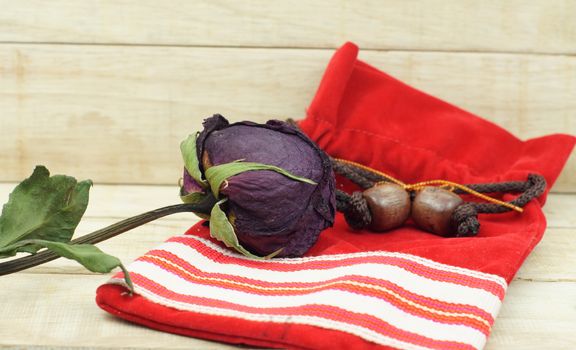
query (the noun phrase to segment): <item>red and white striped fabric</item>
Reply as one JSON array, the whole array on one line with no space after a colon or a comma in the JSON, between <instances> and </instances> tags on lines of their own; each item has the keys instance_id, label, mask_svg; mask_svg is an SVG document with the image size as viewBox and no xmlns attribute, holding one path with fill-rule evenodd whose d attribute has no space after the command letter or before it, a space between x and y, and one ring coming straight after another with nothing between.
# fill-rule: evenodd
<instances>
[{"instance_id":1,"label":"red and white striped fabric","mask_svg":"<svg viewBox=\"0 0 576 350\"><path fill-rule=\"evenodd\" d=\"M407 349L478 349L483 348L505 293L506 283L502 277L439 263L413 255L380 251L330 255L293 259L253 260L221 247L204 238L190 235L174 236L165 243L136 260L129 268L135 287L136 293L155 303L179 310L258 321L300 325L311 325L346 332L378 344ZM109 282L123 284L123 277L120 272Z\"/></svg>"},{"instance_id":2,"label":"red and white striped fabric","mask_svg":"<svg viewBox=\"0 0 576 350\"><path fill-rule=\"evenodd\" d=\"M506 288L525 259L544 234L546 223L541 207L547 198L545 194L526 205L522 214L513 212L495 215L480 215L481 229L477 237L442 238L420 230L410 223L385 234L350 230L341 214L337 213L334 227L326 229L304 258L262 261L247 259L211 241L209 229L199 223L182 236L176 236L129 266L137 293L130 298L120 284L121 274L97 290L97 305L116 316L163 331L231 343L272 348L307 349L479 349L484 346L504 296ZM331 156L352 160L390 174L409 183L439 178L465 183L525 180L529 173L539 173L546 178L549 191L574 147L576 139L568 135L553 135L522 141L499 127L454 106L412 88L357 59L358 48L349 42L334 54L300 128ZM337 186L349 192L354 190L350 183L337 178Z\"/></svg>"}]
</instances>

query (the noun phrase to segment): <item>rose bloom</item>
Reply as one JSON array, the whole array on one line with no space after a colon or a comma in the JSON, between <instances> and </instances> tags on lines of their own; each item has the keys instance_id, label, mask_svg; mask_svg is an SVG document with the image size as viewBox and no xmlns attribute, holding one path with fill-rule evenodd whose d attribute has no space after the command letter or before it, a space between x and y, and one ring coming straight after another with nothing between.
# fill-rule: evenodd
<instances>
[{"instance_id":1,"label":"rose bloom","mask_svg":"<svg viewBox=\"0 0 576 350\"><path fill-rule=\"evenodd\" d=\"M277 257L291 257L302 256L316 242L321 231L333 224L335 212L334 177L329 157L310 139L290 124L272 119L265 124L249 122L241 122L230 124L222 115L215 115L203 122L204 129L196 140L196 149L202 175L209 167L240 160L277 166L297 176L313 180L316 184L297 181L272 170L247 171L228 178L220 188L220 197L228 198L222 207L227 215L240 244L251 253L262 257L282 249ZM184 195L197 191L204 191L185 169L182 191Z\"/></svg>"}]
</instances>

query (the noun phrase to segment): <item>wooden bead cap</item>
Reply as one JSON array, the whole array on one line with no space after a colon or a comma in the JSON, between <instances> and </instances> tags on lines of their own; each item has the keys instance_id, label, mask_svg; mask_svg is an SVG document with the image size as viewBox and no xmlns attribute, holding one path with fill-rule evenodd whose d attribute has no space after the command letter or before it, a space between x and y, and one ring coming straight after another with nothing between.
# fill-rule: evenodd
<instances>
[{"instance_id":1,"label":"wooden bead cap","mask_svg":"<svg viewBox=\"0 0 576 350\"><path fill-rule=\"evenodd\" d=\"M452 214L457 206L463 202L462 198L450 191L437 187L425 187L417 193L412 204L412 212L411 216L415 223L421 228L432 233L443 236L448 236L452 234L451 219Z\"/></svg>"},{"instance_id":2,"label":"wooden bead cap","mask_svg":"<svg viewBox=\"0 0 576 350\"><path fill-rule=\"evenodd\" d=\"M376 231L386 231L402 226L410 215L411 202L409 193L402 187L396 184L390 183L384 184L378 184L364 191L363 195L368 205L372 216L372 220L369 226L370 229Z\"/></svg>"}]
</instances>

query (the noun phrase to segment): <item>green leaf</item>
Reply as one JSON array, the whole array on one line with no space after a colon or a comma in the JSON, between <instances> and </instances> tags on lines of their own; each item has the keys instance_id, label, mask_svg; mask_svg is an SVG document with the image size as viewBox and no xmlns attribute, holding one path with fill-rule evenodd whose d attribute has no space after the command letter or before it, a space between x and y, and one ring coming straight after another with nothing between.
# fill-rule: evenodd
<instances>
[{"instance_id":1,"label":"green leaf","mask_svg":"<svg viewBox=\"0 0 576 350\"><path fill-rule=\"evenodd\" d=\"M22 240L0 248L0 258L4 258L13 256L20 252L34 254L40 249L44 247L37 244L33 244L34 240Z\"/></svg>"},{"instance_id":2,"label":"green leaf","mask_svg":"<svg viewBox=\"0 0 576 350\"><path fill-rule=\"evenodd\" d=\"M4 205L0 219L0 258L10 257L19 252L34 254L40 249L46 248L60 256L75 260L91 271L103 273L108 272L117 267L121 268L124 272L127 285L132 291L133 287L128 272L118 259L103 252L95 246L87 244L69 244L75 230L87 207L89 198L89 192L92 182L88 180L79 182L73 177L61 175L50 176L49 170L42 166L37 166L31 176L20 183L9 196L8 202Z\"/></svg>"},{"instance_id":3,"label":"green leaf","mask_svg":"<svg viewBox=\"0 0 576 350\"><path fill-rule=\"evenodd\" d=\"M279 167L260 163L250 162L245 162L240 160L238 161L212 166L205 171L206 178L211 187L211 189L215 197L218 198L220 188L223 182L233 176L247 171L266 170L274 171L294 180L311 184L316 185L317 183L307 178L297 176Z\"/></svg>"},{"instance_id":4,"label":"green leaf","mask_svg":"<svg viewBox=\"0 0 576 350\"><path fill-rule=\"evenodd\" d=\"M5 247L22 240L36 239L60 242L66 242L70 240L77 226L87 207L89 196L89 192L92 182L88 180L79 182L72 177L61 175L50 176L49 172L44 166L37 166L32 175L17 186L10 195L8 202L4 205L0 219L0 247ZM33 253L39 249L31 244L19 251Z\"/></svg>"},{"instance_id":5,"label":"green leaf","mask_svg":"<svg viewBox=\"0 0 576 350\"><path fill-rule=\"evenodd\" d=\"M199 133L193 135L189 135L186 139L181 142L180 147L186 170L194 180L204 188L208 187L206 180L203 179L199 164L196 147L196 141Z\"/></svg>"},{"instance_id":6,"label":"green leaf","mask_svg":"<svg viewBox=\"0 0 576 350\"><path fill-rule=\"evenodd\" d=\"M185 195L181 195L180 197L183 203L192 204L200 203L201 202L206 198L207 194L203 192L193 192Z\"/></svg>"},{"instance_id":7,"label":"green leaf","mask_svg":"<svg viewBox=\"0 0 576 350\"><path fill-rule=\"evenodd\" d=\"M17 252L21 252L25 253L34 254L40 249L43 247L38 245L33 244L29 244L25 245L21 244L17 244L18 248L14 249L10 249L11 246L0 248L0 254L9 254L6 256L12 256L16 255ZM18 242L19 243L23 241Z\"/></svg>"},{"instance_id":8,"label":"green leaf","mask_svg":"<svg viewBox=\"0 0 576 350\"><path fill-rule=\"evenodd\" d=\"M283 250L281 249L265 257L261 257L253 254L241 246L235 233L233 227L225 213L219 206L228 199L224 199L215 204L211 212L209 224L210 224L210 235L214 238L224 243L227 247L232 248L244 255L248 257L259 259L268 259L274 257Z\"/></svg>"},{"instance_id":9,"label":"green leaf","mask_svg":"<svg viewBox=\"0 0 576 350\"><path fill-rule=\"evenodd\" d=\"M113 270L114 268L119 267L123 270L126 283L130 290L133 291L133 285L128 272L118 258L105 253L95 246L90 244L72 244L60 242L55 242L35 239L35 240L22 241L16 244L23 244L23 248L29 245L46 248L51 251L62 257L68 258L76 261L90 271L100 273L107 273Z\"/></svg>"}]
</instances>

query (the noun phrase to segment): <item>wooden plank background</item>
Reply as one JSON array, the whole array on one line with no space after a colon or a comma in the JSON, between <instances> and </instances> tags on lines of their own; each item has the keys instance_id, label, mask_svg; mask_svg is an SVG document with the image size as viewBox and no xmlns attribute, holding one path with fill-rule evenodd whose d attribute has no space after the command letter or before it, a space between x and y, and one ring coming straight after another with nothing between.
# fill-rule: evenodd
<instances>
[{"instance_id":1,"label":"wooden plank background","mask_svg":"<svg viewBox=\"0 0 576 350\"><path fill-rule=\"evenodd\" d=\"M54 171L105 183L171 184L178 180L181 164L177 145L187 134L199 128L202 119L218 111L233 120L251 119L258 121L283 117L301 118L314 93L333 48L348 39L357 41L363 49L361 58L416 87L458 105L499 124L523 139L558 132L576 133L576 14L576 1L487 1L432 1L419 3L402 1L322 1L289 6L275 1L166 1L161 3L154 1L0 1L0 163L0 181L17 181L28 175L35 164L43 163ZM554 190L576 192L576 160L573 156Z\"/></svg>"},{"instance_id":2,"label":"wooden plank background","mask_svg":"<svg viewBox=\"0 0 576 350\"><path fill-rule=\"evenodd\" d=\"M574 43L576 2L569 0L509 0L505 1L443 0L412 1L396 0L277 1L259 0L242 1L202 0L191 1L181 0L158 1L152 0L131 0L109 1L87 0L81 2L70 0L23 0L19 1L1 0L0 5L0 41L13 42L142 45L241 47L336 48L347 40L354 41L364 48L382 50L504 52L560 54L575 54L576 50Z\"/></svg>"},{"instance_id":3,"label":"wooden plank background","mask_svg":"<svg viewBox=\"0 0 576 350\"><path fill-rule=\"evenodd\" d=\"M522 139L560 132L576 135L576 0L436 0L416 1L394 0L273 1L97 0L0 0L0 203L4 203L14 183L29 175L35 164L46 164L52 171L95 180L89 210L78 231L80 235L118 220L175 201L181 166L178 144L183 137L199 128L202 118L219 112L234 120L303 117L333 50L349 40L361 46L360 58L413 86L448 101L503 126ZM2 277L0 292L0 317L0 348L97 348L221 349L223 345L155 332L108 317L93 304L94 289L109 277L87 273L68 260L59 260L20 274ZM576 224L573 213L576 206L576 157L573 153L545 208L549 226L544 238L519 271L510 288L486 349L574 349L576 316ZM196 220L181 214L158 221L101 245L104 249L128 262L171 235L181 233Z\"/></svg>"},{"instance_id":4,"label":"wooden plank background","mask_svg":"<svg viewBox=\"0 0 576 350\"><path fill-rule=\"evenodd\" d=\"M264 121L270 118L302 118L332 51L327 50L151 47L0 44L0 57L3 87L0 103L2 112L0 149L1 180L15 181L28 175L35 164L43 163L53 170L108 183L145 183L162 184L175 183L180 175L181 162L178 144L187 134L199 129L202 118L218 112L235 120L247 119ZM576 57L534 55L368 51L361 54L363 59L435 95L442 96L481 115L490 115L492 120L524 138L574 129L576 94ZM560 185L573 189L576 185L574 177L566 177Z\"/></svg>"}]
</instances>

